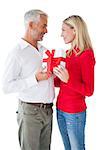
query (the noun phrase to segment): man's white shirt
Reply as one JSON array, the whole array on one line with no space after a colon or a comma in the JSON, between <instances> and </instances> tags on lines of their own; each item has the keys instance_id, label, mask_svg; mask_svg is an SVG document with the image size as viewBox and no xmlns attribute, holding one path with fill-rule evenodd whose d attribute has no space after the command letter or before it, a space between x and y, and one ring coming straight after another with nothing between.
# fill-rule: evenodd
<instances>
[{"instance_id":1,"label":"man's white shirt","mask_svg":"<svg viewBox=\"0 0 100 150\"><path fill-rule=\"evenodd\" d=\"M10 53L6 61L6 65L4 74L3 79L3 89L5 93L12 93L17 92L18 94L18 99L19 99L25 102L38 103L52 103L54 98L54 85L53 76L48 79L49 80L44 80L37 82L35 75L37 71L42 69L43 52L44 53L46 49L40 44L38 44L38 50L30 44L24 40L22 38L19 43L17 45Z\"/></svg>"}]
</instances>

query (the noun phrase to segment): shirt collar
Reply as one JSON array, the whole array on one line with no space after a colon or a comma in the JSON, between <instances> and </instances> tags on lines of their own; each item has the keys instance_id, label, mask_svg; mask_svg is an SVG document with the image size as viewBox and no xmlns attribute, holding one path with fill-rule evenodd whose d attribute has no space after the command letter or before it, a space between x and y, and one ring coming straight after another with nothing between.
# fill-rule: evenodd
<instances>
[{"instance_id":1,"label":"shirt collar","mask_svg":"<svg viewBox=\"0 0 100 150\"><path fill-rule=\"evenodd\" d=\"M75 46L73 50L77 53L81 50L79 48Z\"/></svg>"},{"instance_id":2,"label":"shirt collar","mask_svg":"<svg viewBox=\"0 0 100 150\"><path fill-rule=\"evenodd\" d=\"M22 50L23 49L29 46L30 44L26 41L21 38L19 44L20 42L20 46Z\"/></svg>"},{"instance_id":3,"label":"shirt collar","mask_svg":"<svg viewBox=\"0 0 100 150\"><path fill-rule=\"evenodd\" d=\"M35 50L36 48L29 43L23 39L21 37L20 42L21 49L23 49L29 46L32 46ZM43 48L43 47L39 42L38 44L38 48L39 50Z\"/></svg>"}]
</instances>

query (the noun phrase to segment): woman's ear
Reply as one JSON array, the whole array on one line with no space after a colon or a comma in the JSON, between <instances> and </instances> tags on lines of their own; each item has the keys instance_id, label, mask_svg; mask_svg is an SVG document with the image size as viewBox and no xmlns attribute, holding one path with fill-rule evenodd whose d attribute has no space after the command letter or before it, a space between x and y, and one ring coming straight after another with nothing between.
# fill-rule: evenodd
<instances>
[{"instance_id":1,"label":"woman's ear","mask_svg":"<svg viewBox=\"0 0 100 150\"><path fill-rule=\"evenodd\" d=\"M73 33L76 34L75 28L74 30L73 28Z\"/></svg>"}]
</instances>

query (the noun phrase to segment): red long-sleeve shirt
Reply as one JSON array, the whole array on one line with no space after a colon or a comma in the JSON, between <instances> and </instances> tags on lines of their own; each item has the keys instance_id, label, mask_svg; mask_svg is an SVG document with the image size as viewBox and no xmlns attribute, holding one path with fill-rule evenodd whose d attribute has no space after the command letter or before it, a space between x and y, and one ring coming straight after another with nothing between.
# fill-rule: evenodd
<instances>
[{"instance_id":1,"label":"red long-sleeve shirt","mask_svg":"<svg viewBox=\"0 0 100 150\"><path fill-rule=\"evenodd\" d=\"M60 90L57 98L57 102L56 105L59 110L70 113L76 113L84 111L86 109L85 96L90 96L93 94L94 88L94 70L95 60L93 51L91 49L87 49L83 52L78 56L77 57L73 51L72 54L70 57L66 57L66 67L69 73L69 78L70 76L68 83L65 83L61 81L56 77L54 81L55 81L55 85L56 87L60 87Z\"/></svg>"}]
</instances>

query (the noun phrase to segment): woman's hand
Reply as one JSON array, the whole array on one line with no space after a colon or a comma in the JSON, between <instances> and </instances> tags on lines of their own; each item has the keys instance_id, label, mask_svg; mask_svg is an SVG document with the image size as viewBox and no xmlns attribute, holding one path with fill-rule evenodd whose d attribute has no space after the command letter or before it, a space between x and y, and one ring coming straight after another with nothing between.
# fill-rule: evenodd
<instances>
[{"instance_id":1,"label":"woman's hand","mask_svg":"<svg viewBox=\"0 0 100 150\"><path fill-rule=\"evenodd\" d=\"M62 66L57 66L59 67L55 67L53 70L53 73L62 81L66 83L68 82L69 78L69 74L67 69Z\"/></svg>"}]
</instances>

